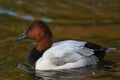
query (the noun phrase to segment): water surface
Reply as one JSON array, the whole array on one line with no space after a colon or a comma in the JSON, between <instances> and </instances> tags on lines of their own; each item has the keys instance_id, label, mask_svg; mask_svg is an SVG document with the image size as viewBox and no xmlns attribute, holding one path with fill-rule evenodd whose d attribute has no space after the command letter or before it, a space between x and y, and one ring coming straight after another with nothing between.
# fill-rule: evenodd
<instances>
[{"instance_id":1,"label":"water surface","mask_svg":"<svg viewBox=\"0 0 120 80\"><path fill-rule=\"evenodd\" d=\"M86 0L56 0L52 1L48 0L38 0L34 1L30 0L0 0L0 80L53 80L120 80L120 61L119 63L120 55L120 5L120 1L118 0ZM35 45L33 40L25 40L20 42L14 43L13 44L12 39L20 34L26 29L31 20L42 20L47 23L50 27L53 33L53 42L68 39L73 39L83 41L88 41L97 43L107 47L116 47L117 50L113 53L108 55L105 57L105 61L100 64L99 68L94 67L89 67L76 69L59 71L50 71L44 72L38 71L37 73L33 74L27 71L22 70L17 67L19 63L23 63L24 64L27 53L31 50L31 48L35 46ZM115 66L115 67L111 69L107 69L102 66L104 65Z\"/></svg>"}]
</instances>

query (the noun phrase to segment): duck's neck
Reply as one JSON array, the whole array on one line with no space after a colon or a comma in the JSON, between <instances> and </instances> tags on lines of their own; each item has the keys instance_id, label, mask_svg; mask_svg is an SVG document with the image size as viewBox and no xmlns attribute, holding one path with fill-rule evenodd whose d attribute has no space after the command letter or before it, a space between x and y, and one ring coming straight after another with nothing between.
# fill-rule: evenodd
<instances>
[{"instance_id":1,"label":"duck's neck","mask_svg":"<svg viewBox=\"0 0 120 80\"><path fill-rule=\"evenodd\" d=\"M52 45L52 39L48 38L45 38L37 42L36 48L39 52L44 51L51 47Z\"/></svg>"}]
</instances>

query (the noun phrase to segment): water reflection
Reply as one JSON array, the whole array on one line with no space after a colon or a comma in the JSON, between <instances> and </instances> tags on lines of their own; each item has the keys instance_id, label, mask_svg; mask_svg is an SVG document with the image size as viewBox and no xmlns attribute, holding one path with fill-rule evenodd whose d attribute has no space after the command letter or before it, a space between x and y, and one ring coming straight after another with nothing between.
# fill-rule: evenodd
<instances>
[{"instance_id":1,"label":"water reflection","mask_svg":"<svg viewBox=\"0 0 120 80\"><path fill-rule=\"evenodd\" d=\"M32 16L28 15L25 15L23 16L20 17L27 20L32 20L36 19Z\"/></svg>"},{"instance_id":2,"label":"water reflection","mask_svg":"<svg viewBox=\"0 0 120 80\"><path fill-rule=\"evenodd\" d=\"M7 14L11 16L19 17L26 20L34 20L34 17L30 15L25 15L21 16L21 15L13 11L5 9L0 9L0 13L5 14Z\"/></svg>"},{"instance_id":3,"label":"water reflection","mask_svg":"<svg viewBox=\"0 0 120 80\"><path fill-rule=\"evenodd\" d=\"M35 2L19 0L11 2L13 1L9 0L9 2L13 3L16 7L12 7L8 9L9 8L4 8L4 6L0 9L0 13L4 14L8 14L8 15L21 18L25 20L32 20L39 19L49 23L53 22L54 24L58 24L64 26L80 26L80 25L84 26L103 25L115 25L119 24L119 17L118 17L120 12L118 8L120 6L117 4L117 0L116 2L113 0L108 1L100 0L102 1L90 0L91 1L83 0L73 0L69 1L65 0L66 1L61 1L57 0L53 2L49 1L37 1ZM21 11L28 14L24 14L22 15L19 13L14 11L10 11L13 10L13 9L17 11ZM29 4L33 3L32 4L32 5ZM16 5L17 3L17 7Z\"/></svg>"},{"instance_id":4,"label":"water reflection","mask_svg":"<svg viewBox=\"0 0 120 80\"><path fill-rule=\"evenodd\" d=\"M35 76L39 79L43 78L41 79L45 80L67 80L72 79L81 80L79 79L83 80L87 80L87 74L91 74L91 71L88 69L74 69L72 70L65 70L61 71L63 70L59 71L36 71Z\"/></svg>"},{"instance_id":5,"label":"water reflection","mask_svg":"<svg viewBox=\"0 0 120 80\"><path fill-rule=\"evenodd\" d=\"M17 13L9 10L4 9L0 9L0 13L5 14L7 14L11 16L19 16Z\"/></svg>"},{"instance_id":6,"label":"water reflection","mask_svg":"<svg viewBox=\"0 0 120 80\"><path fill-rule=\"evenodd\" d=\"M53 71L36 71L34 75L31 76L34 76L34 79L37 78L37 80L89 80L93 79L91 80L99 78L103 78L103 75L107 77L113 76L111 77L114 78L116 76L115 80L118 80L120 78L119 75L120 77L120 72L114 70L106 69L108 70L102 69L104 70L99 70L90 66L86 66L88 67L76 69L67 70Z\"/></svg>"},{"instance_id":7,"label":"water reflection","mask_svg":"<svg viewBox=\"0 0 120 80\"><path fill-rule=\"evenodd\" d=\"M19 17L26 20L35 20L35 17L34 17L30 15L21 15L18 13L10 10L4 9L0 9L0 13L4 14L8 14L8 15L16 17ZM46 22L52 22L52 19L50 18L45 17L41 17L40 19Z\"/></svg>"},{"instance_id":8,"label":"water reflection","mask_svg":"<svg viewBox=\"0 0 120 80\"><path fill-rule=\"evenodd\" d=\"M86 69L83 69L83 70L82 69L78 69L78 70L64 70L64 71L36 71L35 75L38 79L41 79L42 78L43 80L69 80L69 79L76 79L76 80L87 80L87 73L89 74L90 72L87 70ZM86 70L87 72L85 72ZM86 73L85 75L84 73ZM84 71L84 72L83 72Z\"/></svg>"},{"instance_id":9,"label":"water reflection","mask_svg":"<svg viewBox=\"0 0 120 80\"><path fill-rule=\"evenodd\" d=\"M110 80L107 77L111 77L112 78L112 80L119 80L119 78L120 78L119 75L117 76L113 74L107 72L108 73L108 75L105 75L102 71L103 75L99 75L99 76L97 75L96 76L90 75L89 74L69 75L69 72L67 76L64 75L65 73L62 74L59 74L59 72L44 72L40 74L44 74L44 76L43 75L35 76L36 75L30 74L30 75L33 78L33 80L98 80L99 79L99 80L102 80L102 79L107 78L107 79L104 80ZM53 74L53 75L49 76L49 74ZM45 76L45 74L48 74ZM58 76L58 75L61 75L61 76ZM101 72L100 72L101 73ZM66 74L67 74L67 73ZM48 76L47 76L48 75Z\"/></svg>"},{"instance_id":10,"label":"water reflection","mask_svg":"<svg viewBox=\"0 0 120 80\"><path fill-rule=\"evenodd\" d=\"M116 66L115 62L111 61L104 61L102 62L95 66L95 65L83 67L83 68L72 69L64 70L59 70L55 71L51 70L47 71L34 71L34 70L27 67L21 64L18 65L18 67L26 72L28 72L33 79L40 80L88 80L92 79L96 78L95 79L99 78L103 79L103 75L107 77L113 76L110 78L114 78L116 76L115 80L116 78L116 80L120 78L119 75L120 77L120 72L113 69L116 67Z\"/></svg>"},{"instance_id":11,"label":"water reflection","mask_svg":"<svg viewBox=\"0 0 120 80\"><path fill-rule=\"evenodd\" d=\"M52 19L47 17L42 17L41 20L47 22L52 22Z\"/></svg>"},{"instance_id":12,"label":"water reflection","mask_svg":"<svg viewBox=\"0 0 120 80\"><path fill-rule=\"evenodd\" d=\"M29 72L31 76L33 76L35 80L37 77L37 80L42 80L40 79L45 80L69 80L73 79L78 80L88 80L88 76L92 75L90 76L92 76L96 75L95 74L96 69L95 66L89 66L82 68L74 69L62 70L52 71L54 70L44 71L34 71L33 69L33 71L27 67L26 67L23 65L19 64L18 67L23 70Z\"/></svg>"}]
</instances>

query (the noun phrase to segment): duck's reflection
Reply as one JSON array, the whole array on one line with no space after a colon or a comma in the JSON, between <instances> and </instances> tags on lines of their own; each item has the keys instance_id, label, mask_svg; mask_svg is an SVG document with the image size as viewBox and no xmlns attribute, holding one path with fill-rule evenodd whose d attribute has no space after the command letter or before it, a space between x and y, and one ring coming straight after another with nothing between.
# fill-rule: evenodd
<instances>
[{"instance_id":1,"label":"duck's reflection","mask_svg":"<svg viewBox=\"0 0 120 80\"><path fill-rule=\"evenodd\" d=\"M84 68L72 69L68 70L64 70L52 71L53 70L49 71L34 71L36 72L32 75L35 77L39 80L42 80L40 79L45 80L74 80L72 79L77 80L88 80L88 76L91 75L95 75L95 71L94 73L95 69L93 69L93 66L88 66Z\"/></svg>"},{"instance_id":2,"label":"duck's reflection","mask_svg":"<svg viewBox=\"0 0 120 80\"><path fill-rule=\"evenodd\" d=\"M115 67L115 64L112 64L115 62L107 61L102 61L105 63L101 64L101 63L98 65L94 65L88 66L81 68L74 69L60 70L51 70L47 71L35 70L31 69L28 67L24 65L20 64L19 63L18 67L23 70L28 72L33 79L38 80L86 80L93 79L96 74L95 75L96 71L98 74L99 68L101 71L104 67L104 72L105 70L106 69L107 69L106 71L110 72L108 71L111 69L111 66L113 66ZM107 64L107 68L106 66ZM113 67L112 68L113 69Z\"/></svg>"}]
</instances>

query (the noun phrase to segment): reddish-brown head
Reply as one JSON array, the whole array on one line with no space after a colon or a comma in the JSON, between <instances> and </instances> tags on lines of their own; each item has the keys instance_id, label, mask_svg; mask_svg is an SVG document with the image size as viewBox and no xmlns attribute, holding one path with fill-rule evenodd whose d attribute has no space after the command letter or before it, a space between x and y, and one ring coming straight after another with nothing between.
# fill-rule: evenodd
<instances>
[{"instance_id":1,"label":"reddish-brown head","mask_svg":"<svg viewBox=\"0 0 120 80\"><path fill-rule=\"evenodd\" d=\"M52 37L52 33L47 25L47 24L42 21L38 20L32 22L31 23L28 28L27 31L26 29L24 33L23 33L18 37L13 40L16 41L17 41L28 38L31 38L37 41L39 41L43 39L43 38L47 38L51 39Z\"/></svg>"},{"instance_id":2,"label":"reddish-brown head","mask_svg":"<svg viewBox=\"0 0 120 80\"><path fill-rule=\"evenodd\" d=\"M38 21L34 21L30 24L28 30L27 28L27 33L28 37L36 40L36 41L40 41L45 38L47 38L51 39L52 38L52 34L49 28L43 21L40 21L36 20Z\"/></svg>"},{"instance_id":3,"label":"reddish-brown head","mask_svg":"<svg viewBox=\"0 0 120 80\"><path fill-rule=\"evenodd\" d=\"M29 38L33 39L37 41L37 47L36 45L37 50L41 51L44 50L49 49L47 48L51 47L52 43L52 33L47 25L47 24L42 21L38 20L32 22L31 23L28 28L27 31L26 29L24 33L21 33L23 34L18 37L14 39L14 41L18 41L24 39Z\"/></svg>"}]
</instances>

